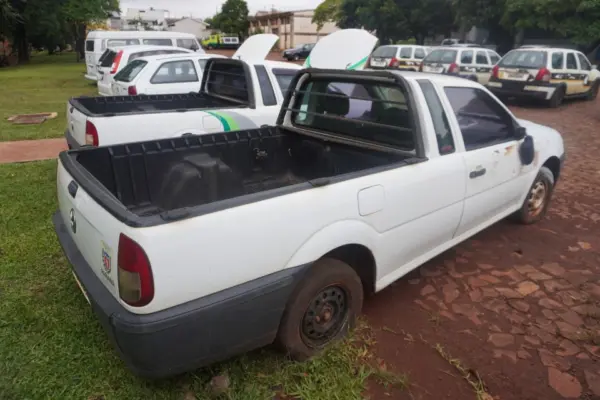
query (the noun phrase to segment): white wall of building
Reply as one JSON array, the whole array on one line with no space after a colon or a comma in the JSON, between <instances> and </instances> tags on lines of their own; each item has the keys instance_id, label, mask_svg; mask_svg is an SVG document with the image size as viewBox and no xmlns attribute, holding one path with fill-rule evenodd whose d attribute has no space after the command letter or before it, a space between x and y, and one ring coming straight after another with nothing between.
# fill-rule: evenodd
<instances>
[{"instance_id":1,"label":"white wall of building","mask_svg":"<svg viewBox=\"0 0 600 400\"><path fill-rule=\"evenodd\" d=\"M173 23L173 26L169 27L169 30L175 32L187 33L192 34L201 39L206 37L210 35L211 31L209 26L201 21L196 19L184 18Z\"/></svg>"},{"instance_id":2,"label":"white wall of building","mask_svg":"<svg viewBox=\"0 0 600 400\"><path fill-rule=\"evenodd\" d=\"M148 9L128 8L125 14L122 18L122 29L127 30L143 30L143 24L136 24L131 22L135 20L140 20L146 22L151 29L158 30L167 30L166 18L170 15L168 10L152 9Z\"/></svg>"}]
</instances>

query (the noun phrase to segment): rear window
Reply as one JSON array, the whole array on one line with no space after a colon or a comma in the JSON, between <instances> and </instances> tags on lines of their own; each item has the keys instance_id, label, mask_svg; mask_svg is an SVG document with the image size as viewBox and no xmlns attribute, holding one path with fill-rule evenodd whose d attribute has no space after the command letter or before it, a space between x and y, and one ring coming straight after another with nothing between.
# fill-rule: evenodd
<instances>
[{"instance_id":1,"label":"rear window","mask_svg":"<svg viewBox=\"0 0 600 400\"><path fill-rule=\"evenodd\" d=\"M100 66L103 67L108 67L112 66L112 65L117 53L115 51L111 50L106 50L100 60Z\"/></svg>"},{"instance_id":2,"label":"rear window","mask_svg":"<svg viewBox=\"0 0 600 400\"><path fill-rule=\"evenodd\" d=\"M243 65L239 62L232 62L228 60L227 62L215 62L211 64L206 81L206 88L207 92L213 94L244 102L248 102L250 98L249 95L245 71Z\"/></svg>"},{"instance_id":3,"label":"rear window","mask_svg":"<svg viewBox=\"0 0 600 400\"><path fill-rule=\"evenodd\" d=\"M87 40L85 50L88 52L94 52L95 46L95 41L93 40Z\"/></svg>"},{"instance_id":4,"label":"rear window","mask_svg":"<svg viewBox=\"0 0 600 400\"><path fill-rule=\"evenodd\" d=\"M293 70L285 69L273 69L272 71L274 74L281 90L284 96L285 96L297 71Z\"/></svg>"},{"instance_id":5,"label":"rear window","mask_svg":"<svg viewBox=\"0 0 600 400\"><path fill-rule=\"evenodd\" d=\"M499 66L504 67L509 67L529 69L538 69L547 66L547 56L546 52L542 51L520 50L513 50L504 56L499 62Z\"/></svg>"},{"instance_id":6,"label":"rear window","mask_svg":"<svg viewBox=\"0 0 600 400\"><path fill-rule=\"evenodd\" d=\"M199 79L194 65L191 60L182 60L176 61L166 62L162 64L151 79L151 84L165 84L180 83L197 82Z\"/></svg>"},{"instance_id":7,"label":"rear window","mask_svg":"<svg viewBox=\"0 0 600 400\"><path fill-rule=\"evenodd\" d=\"M448 63L452 63L456 61L457 54L457 50L437 49L431 52L430 54L425 57L424 61L427 62Z\"/></svg>"},{"instance_id":8,"label":"rear window","mask_svg":"<svg viewBox=\"0 0 600 400\"><path fill-rule=\"evenodd\" d=\"M372 54L372 56L376 57L389 58L395 57L397 52L397 47L391 46L379 46Z\"/></svg>"},{"instance_id":9,"label":"rear window","mask_svg":"<svg viewBox=\"0 0 600 400\"><path fill-rule=\"evenodd\" d=\"M115 81L130 82L135 79L138 74L142 71L147 64L147 62L142 60L135 60L128 64L119 72L115 75L114 79Z\"/></svg>"},{"instance_id":10,"label":"rear window","mask_svg":"<svg viewBox=\"0 0 600 400\"><path fill-rule=\"evenodd\" d=\"M172 40L170 39L143 39L143 44L146 45L169 46L172 46Z\"/></svg>"},{"instance_id":11,"label":"rear window","mask_svg":"<svg viewBox=\"0 0 600 400\"><path fill-rule=\"evenodd\" d=\"M106 57L108 55L112 52L110 51L112 50L108 49L106 50L105 50L98 60L99 64L102 64L103 61Z\"/></svg>"},{"instance_id":12,"label":"rear window","mask_svg":"<svg viewBox=\"0 0 600 400\"><path fill-rule=\"evenodd\" d=\"M415 147L412 118L405 94L401 88L377 82L357 83L347 81L324 79L305 82L298 93L299 97L292 110L292 120L294 125L335 133L383 145L391 146L408 151L414 151Z\"/></svg>"}]
</instances>

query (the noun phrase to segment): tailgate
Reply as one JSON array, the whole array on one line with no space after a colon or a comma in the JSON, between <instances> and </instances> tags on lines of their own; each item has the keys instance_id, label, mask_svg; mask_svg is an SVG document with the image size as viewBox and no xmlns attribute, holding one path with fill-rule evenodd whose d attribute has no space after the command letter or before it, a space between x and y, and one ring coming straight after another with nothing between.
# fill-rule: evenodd
<instances>
[{"instance_id":1,"label":"tailgate","mask_svg":"<svg viewBox=\"0 0 600 400\"><path fill-rule=\"evenodd\" d=\"M57 194L60 214L68 230L69 234L75 243L78 249L97 277L111 293L115 298L119 299L117 284L117 256L118 242L122 224L106 211L77 184L59 161L57 171Z\"/></svg>"},{"instance_id":2,"label":"tailgate","mask_svg":"<svg viewBox=\"0 0 600 400\"><path fill-rule=\"evenodd\" d=\"M76 142L81 146L86 145L86 140L85 136L87 116L81 112L73 106L68 101L67 106L67 128Z\"/></svg>"},{"instance_id":3,"label":"tailgate","mask_svg":"<svg viewBox=\"0 0 600 400\"><path fill-rule=\"evenodd\" d=\"M537 69L516 68L506 67L499 67L498 72L498 78L504 80L508 80L522 82L526 82L535 79L536 76L539 70Z\"/></svg>"}]
</instances>

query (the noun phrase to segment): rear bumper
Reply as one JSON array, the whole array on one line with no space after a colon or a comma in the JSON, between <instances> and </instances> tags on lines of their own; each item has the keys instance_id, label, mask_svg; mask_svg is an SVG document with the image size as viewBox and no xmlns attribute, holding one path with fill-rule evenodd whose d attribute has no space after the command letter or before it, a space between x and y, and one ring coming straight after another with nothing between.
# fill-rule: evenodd
<instances>
[{"instance_id":1,"label":"rear bumper","mask_svg":"<svg viewBox=\"0 0 600 400\"><path fill-rule=\"evenodd\" d=\"M97 81L98 79L99 78L95 75L87 74L86 73L85 78L92 81Z\"/></svg>"},{"instance_id":2,"label":"rear bumper","mask_svg":"<svg viewBox=\"0 0 600 400\"><path fill-rule=\"evenodd\" d=\"M161 378L178 374L272 343L276 335L281 317L292 290L308 268L308 265L285 270L169 309L150 314L134 314L123 307L101 283L79 251L71 237L60 213L56 212L52 218L59 241L74 272L87 293L93 310L117 351L128 367L138 375L150 378Z\"/></svg>"},{"instance_id":3,"label":"rear bumper","mask_svg":"<svg viewBox=\"0 0 600 400\"><path fill-rule=\"evenodd\" d=\"M65 136L66 141L68 145L69 149L77 149L81 147L82 147L75 139L69 130L70 129L66 129L64 134Z\"/></svg>"},{"instance_id":4,"label":"rear bumper","mask_svg":"<svg viewBox=\"0 0 600 400\"><path fill-rule=\"evenodd\" d=\"M558 86L556 84L536 82L509 82L498 80L490 80L486 86L491 92L498 96L511 97L540 100L550 100Z\"/></svg>"}]
</instances>

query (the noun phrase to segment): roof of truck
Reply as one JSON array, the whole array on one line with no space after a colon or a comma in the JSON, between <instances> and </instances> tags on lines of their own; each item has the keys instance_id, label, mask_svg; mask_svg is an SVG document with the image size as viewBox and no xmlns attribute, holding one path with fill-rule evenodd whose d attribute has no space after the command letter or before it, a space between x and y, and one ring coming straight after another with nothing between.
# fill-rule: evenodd
<instances>
[{"instance_id":1,"label":"roof of truck","mask_svg":"<svg viewBox=\"0 0 600 400\"><path fill-rule=\"evenodd\" d=\"M138 58L149 62L151 61L174 60L183 58L187 59L192 58L198 59L219 58L228 58L221 55L216 54L198 53L193 52L191 53L167 54L152 55Z\"/></svg>"}]
</instances>

